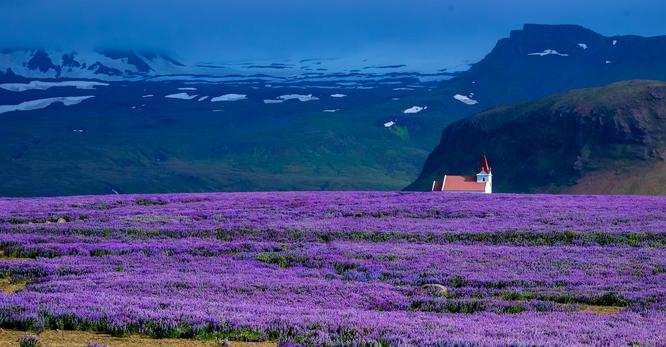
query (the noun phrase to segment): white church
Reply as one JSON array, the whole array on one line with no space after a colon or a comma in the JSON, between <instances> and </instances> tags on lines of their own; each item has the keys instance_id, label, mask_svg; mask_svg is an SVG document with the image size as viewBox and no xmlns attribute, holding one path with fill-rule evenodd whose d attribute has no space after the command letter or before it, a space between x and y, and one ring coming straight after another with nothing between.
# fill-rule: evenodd
<instances>
[{"instance_id":1,"label":"white church","mask_svg":"<svg viewBox=\"0 0 666 347\"><path fill-rule=\"evenodd\" d=\"M492 193L492 172L485 155L482 155L479 171L475 176L464 176L444 175L441 181L434 180L432 186L432 191L452 192L484 193L488 194Z\"/></svg>"}]
</instances>

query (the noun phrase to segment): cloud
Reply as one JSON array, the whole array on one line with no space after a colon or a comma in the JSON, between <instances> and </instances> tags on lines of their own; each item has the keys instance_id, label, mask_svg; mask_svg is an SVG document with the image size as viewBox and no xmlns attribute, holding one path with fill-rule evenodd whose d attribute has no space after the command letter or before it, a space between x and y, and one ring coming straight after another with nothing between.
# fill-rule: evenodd
<instances>
[{"instance_id":1,"label":"cloud","mask_svg":"<svg viewBox=\"0 0 666 347\"><path fill-rule=\"evenodd\" d=\"M0 4L0 32L10 34L0 36L0 47L46 46L50 48L114 48L155 49L174 53L187 61L265 59L284 59L310 57L341 57L357 55L361 57L384 57L387 62L412 65L412 61L434 64L444 67L478 60L493 47L497 40L527 22L546 23L578 23L609 35L618 34L663 35L663 14L666 10L666 3L659 0L630 1L626 0L562 0L558 1L488 0L467 1L463 0L366 0L362 1L342 0L255 0L233 1L201 0L144 0L140 1L120 0L2 0ZM604 16L598 15L598 8L604 8ZM483 25L479 25L478 18L483 18ZM625 14L631 9L631 17Z\"/></svg>"}]
</instances>

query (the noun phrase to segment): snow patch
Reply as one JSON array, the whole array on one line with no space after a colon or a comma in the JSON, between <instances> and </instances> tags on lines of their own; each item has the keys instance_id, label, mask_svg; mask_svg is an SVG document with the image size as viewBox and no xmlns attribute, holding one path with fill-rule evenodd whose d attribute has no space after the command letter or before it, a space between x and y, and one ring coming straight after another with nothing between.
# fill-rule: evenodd
<instances>
[{"instance_id":1,"label":"snow patch","mask_svg":"<svg viewBox=\"0 0 666 347\"><path fill-rule=\"evenodd\" d=\"M585 50L588 49L588 45L585 43L578 43L578 46Z\"/></svg>"},{"instance_id":2,"label":"snow patch","mask_svg":"<svg viewBox=\"0 0 666 347\"><path fill-rule=\"evenodd\" d=\"M318 100L320 99L316 97L311 94L304 95L300 94L290 94L286 95L282 95L277 98L284 101L296 99L302 102L313 101Z\"/></svg>"},{"instance_id":3,"label":"snow patch","mask_svg":"<svg viewBox=\"0 0 666 347\"><path fill-rule=\"evenodd\" d=\"M619 40L612 40L612 44L613 46L617 45L618 41Z\"/></svg>"},{"instance_id":4,"label":"snow patch","mask_svg":"<svg viewBox=\"0 0 666 347\"><path fill-rule=\"evenodd\" d=\"M56 97L43 99L39 99L23 102L19 104L15 105L0 105L0 114L15 111L26 111L39 109L43 109L55 103L61 103L65 106L69 106L73 105L78 104L87 99L93 98L95 96L71 96L67 97Z\"/></svg>"},{"instance_id":5,"label":"snow patch","mask_svg":"<svg viewBox=\"0 0 666 347\"><path fill-rule=\"evenodd\" d=\"M334 98L342 98L348 96L345 94L331 94L330 96Z\"/></svg>"},{"instance_id":6,"label":"snow patch","mask_svg":"<svg viewBox=\"0 0 666 347\"><path fill-rule=\"evenodd\" d=\"M384 122L384 127L389 128L395 125L396 123L394 121L390 121L385 123Z\"/></svg>"},{"instance_id":7,"label":"snow patch","mask_svg":"<svg viewBox=\"0 0 666 347\"><path fill-rule=\"evenodd\" d=\"M177 99L186 100L191 100L196 97L198 96L196 95L189 95L188 93L184 92L180 93L166 95L165 98Z\"/></svg>"},{"instance_id":8,"label":"snow patch","mask_svg":"<svg viewBox=\"0 0 666 347\"><path fill-rule=\"evenodd\" d=\"M546 49L542 52L529 53L528 55L533 56L539 56L556 55L565 57L569 55L568 54L560 53L558 51L551 49Z\"/></svg>"},{"instance_id":9,"label":"snow patch","mask_svg":"<svg viewBox=\"0 0 666 347\"><path fill-rule=\"evenodd\" d=\"M610 64L613 62L609 60L607 60L606 59L605 64Z\"/></svg>"},{"instance_id":10,"label":"snow patch","mask_svg":"<svg viewBox=\"0 0 666 347\"><path fill-rule=\"evenodd\" d=\"M142 98L147 98L154 97L154 94L146 94L148 95L143 95Z\"/></svg>"},{"instance_id":11,"label":"snow patch","mask_svg":"<svg viewBox=\"0 0 666 347\"><path fill-rule=\"evenodd\" d=\"M272 104L283 103L284 101L285 100L275 99L265 99L262 101L266 104Z\"/></svg>"},{"instance_id":12,"label":"snow patch","mask_svg":"<svg viewBox=\"0 0 666 347\"><path fill-rule=\"evenodd\" d=\"M470 96L467 96L459 94L454 95L453 98L459 101L468 105L474 105L478 103L478 101L471 98L474 94L472 93L471 92Z\"/></svg>"},{"instance_id":13,"label":"snow patch","mask_svg":"<svg viewBox=\"0 0 666 347\"><path fill-rule=\"evenodd\" d=\"M419 106L411 106L413 107L408 108L403 111L404 114L413 114L418 113L422 111L427 109L427 106L423 107Z\"/></svg>"},{"instance_id":14,"label":"snow patch","mask_svg":"<svg viewBox=\"0 0 666 347\"><path fill-rule=\"evenodd\" d=\"M205 100L209 98L209 96L203 96L199 98L198 101L200 102Z\"/></svg>"},{"instance_id":15,"label":"snow patch","mask_svg":"<svg viewBox=\"0 0 666 347\"><path fill-rule=\"evenodd\" d=\"M230 101L237 101L247 99L247 95L243 94L239 94L229 93L231 94L226 94L216 97L211 98L211 102L216 102L225 101L223 102Z\"/></svg>"},{"instance_id":16,"label":"snow patch","mask_svg":"<svg viewBox=\"0 0 666 347\"><path fill-rule=\"evenodd\" d=\"M179 89L177 90L186 91L190 91L197 90L197 88L191 87L181 87L176 89Z\"/></svg>"},{"instance_id":17,"label":"snow patch","mask_svg":"<svg viewBox=\"0 0 666 347\"><path fill-rule=\"evenodd\" d=\"M19 92L30 90L44 90L56 87L74 87L78 89L82 89L87 90L95 89L96 86L107 86L110 84L101 82L89 81L66 81L54 82L36 81L37 80L26 83L6 83L0 84L0 88L10 91Z\"/></svg>"},{"instance_id":18,"label":"snow patch","mask_svg":"<svg viewBox=\"0 0 666 347\"><path fill-rule=\"evenodd\" d=\"M319 100L319 98L314 96L311 94L304 95L302 94L290 94L286 95L283 95L279 96L275 99L265 99L264 102L266 104L272 104L281 103L290 100L298 100L302 102L312 101L317 100Z\"/></svg>"},{"instance_id":19,"label":"snow patch","mask_svg":"<svg viewBox=\"0 0 666 347\"><path fill-rule=\"evenodd\" d=\"M326 109L321 112L330 113L334 113L340 110L341 109Z\"/></svg>"}]
</instances>

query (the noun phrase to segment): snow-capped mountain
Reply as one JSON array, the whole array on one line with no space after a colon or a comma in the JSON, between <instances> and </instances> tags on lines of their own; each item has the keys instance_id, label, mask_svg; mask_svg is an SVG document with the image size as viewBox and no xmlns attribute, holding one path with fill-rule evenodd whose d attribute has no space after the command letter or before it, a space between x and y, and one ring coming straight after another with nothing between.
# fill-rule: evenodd
<instances>
[{"instance_id":1,"label":"snow-capped mountain","mask_svg":"<svg viewBox=\"0 0 666 347\"><path fill-rule=\"evenodd\" d=\"M165 54L118 50L100 50L94 51L76 50L20 49L0 50L0 82L17 82L21 80L42 79L92 79L110 81L148 79L155 81L181 80L219 82L239 81L251 79L274 83L296 83L305 81L320 83L327 83L333 81L376 81L390 79L412 79L422 81L436 81L450 78L451 73L438 68L425 70L417 66L408 66L403 64L389 65L372 64L367 61L357 61L353 59L306 59L296 60L211 63L193 62L183 63Z\"/></svg>"},{"instance_id":2,"label":"snow-capped mountain","mask_svg":"<svg viewBox=\"0 0 666 347\"><path fill-rule=\"evenodd\" d=\"M143 78L152 76L179 73L184 65L172 58L162 53L153 53L113 50L85 51L67 51L36 49L17 49L0 51L0 79L7 80L20 76L26 78L47 78L51 79L64 78L85 78L107 80L117 80Z\"/></svg>"}]
</instances>

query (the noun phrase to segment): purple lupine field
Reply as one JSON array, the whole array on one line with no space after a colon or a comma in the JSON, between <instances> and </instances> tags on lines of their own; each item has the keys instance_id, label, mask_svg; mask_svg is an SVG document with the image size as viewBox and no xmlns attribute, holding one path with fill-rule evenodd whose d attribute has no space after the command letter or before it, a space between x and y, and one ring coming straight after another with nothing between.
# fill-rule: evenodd
<instances>
[{"instance_id":1,"label":"purple lupine field","mask_svg":"<svg viewBox=\"0 0 666 347\"><path fill-rule=\"evenodd\" d=\"M0 200L0 269L4 282L25 284L25 288L0 294L0 325L4 328L32 330L52 329L100 331L116 335L141 334L156 337L274 341L281 345L330 346L451 346L484 345L574 346L579 345L620 346L666 346L666 198L629 196L482 195L461 194L345 192L317 193L304 192L97 196Z\"/></svg>"}]
</instances>

